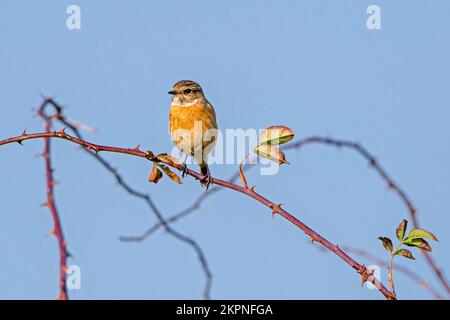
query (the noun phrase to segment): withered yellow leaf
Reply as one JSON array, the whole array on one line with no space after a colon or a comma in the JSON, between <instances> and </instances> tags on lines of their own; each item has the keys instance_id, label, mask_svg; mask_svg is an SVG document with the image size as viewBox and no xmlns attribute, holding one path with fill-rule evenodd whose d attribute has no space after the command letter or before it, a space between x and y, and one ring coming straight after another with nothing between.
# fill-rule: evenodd
<instances>
[{"instance_id":1,"label":"withered yellow leaf","mask_svg":"<svg viewBox=\"0 0 450 320\"><path fill-rule=\"evenodd\" d=\"M154 162L152 171L148 179L148 181L155 183L155 184L159 182L159 181L162 177L163 176L161 170L160 171L158 167Z\"/></svg>"},{"instance_id":2,"label":"withered yellow leaf","mask_svg":"<svg viewBox=\"0 0 450 320\"><path fill-rule=\"evenodd\" d=\"M181 163L179 159L177 157L170 155L166 153L162 153L158 155L157 154L156 159L160 161L168 164L169 165L176 165Z\"/></svg>"},{"instance_id":3,"label":"withered yellow leaf","mask_svg":"<svg viewBox=\"0 0 450 320\"><path fill-rule=\"evenodd\" d=\"M159 168L161 168L168 177L179 184L182 184L182 182L178 175L176 174L172 171L170 169L168 166L162 164L158 164Z\"/></svg>"}]
</instances>

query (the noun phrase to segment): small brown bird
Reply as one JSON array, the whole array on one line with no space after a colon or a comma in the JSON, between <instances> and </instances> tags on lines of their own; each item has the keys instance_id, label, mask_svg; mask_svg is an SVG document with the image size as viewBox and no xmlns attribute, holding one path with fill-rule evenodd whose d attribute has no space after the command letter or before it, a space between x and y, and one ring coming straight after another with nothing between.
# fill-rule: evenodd
<instances>
[{"instance_id":1,"label":"small brown bird","mask_svg":"<svg viewBox=\"0 0 450 320\"><path fill-rule=\"evenodd\" d=\"M186 172L187 168L185 163L188 156L192 156L200 167L201 172L205 177L200 181L207 189L212 182L211 174L207 163L208 157L216 143L217 137L217 127L215 111L213 107L205 97L201 86L196 82L189 80L181 80L173 85L172 90L167 93L173 95L170 111L169 122L169 130L172 140L178 149L186 155L184 162L183 178Z\"/></svg>"}]
</instances>

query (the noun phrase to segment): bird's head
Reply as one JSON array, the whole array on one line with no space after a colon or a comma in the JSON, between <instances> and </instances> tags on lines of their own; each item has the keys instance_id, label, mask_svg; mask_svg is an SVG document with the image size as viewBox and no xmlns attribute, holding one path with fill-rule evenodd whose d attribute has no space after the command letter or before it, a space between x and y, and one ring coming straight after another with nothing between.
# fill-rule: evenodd
<instances>
[{"instance_id":1,"label":"bird's head","mask_svg":"<svg viewBox=\"0 0 450 320\"><path fill-rule=\"evenodd\" d=\"M200 85L194 81L188 80L181 80L174 84L171 91L167 92L173 96L172 103L181 106L189 106L206 100L204 96L203 91Z\"/></svg>"}]
</instances>

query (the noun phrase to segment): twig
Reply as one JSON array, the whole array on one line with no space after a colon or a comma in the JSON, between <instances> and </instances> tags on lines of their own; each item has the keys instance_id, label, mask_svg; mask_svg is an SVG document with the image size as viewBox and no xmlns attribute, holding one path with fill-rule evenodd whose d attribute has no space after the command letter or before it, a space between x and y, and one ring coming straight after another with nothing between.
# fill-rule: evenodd
<instances>
[{"instance_id":1,"label":"twig","mask_svg":"<svg viewBox=\"0 0 450 320\"><path fill-rule=\"evenodd\" d=\"M390 291L393 295L397 297L394 285L393 276L393 264L395 255L394 253L402 246L401 242L395 250L392 250L391 255L388 266L388 277L390 289Z\"/></svg>"},{"instance_id":2,"label":"twig","mask_svg":"<svg viewBox=\"0 0 450 320\"><path fill-rule=\"evenodd\" d=\"M395 265L394 269L402 273L416 283L427 290L434 298L439 300L443 299L439 292L426 280L408 268L404 266L400 265ZM385 261L371 254L367 251L363 249L346 246L342 246L343 250L349 253L357 255L361 257L365 257L371 260L376 264L380 266L388 267L389 264Z\"/></svg>"},{"instance_id":3,"label":"twig","mask_svg":"<svg viewBox=\"0 0 450 320\"><path fill-rule=\"evenodd\" d=\"M201 203L210 195L211 195L221 189L214 187L201 194L194 204L182 211L165 220L166 224L170 224L180 219L194 211L197 210ZM119 240L126 242L141 242L148 238L152 234L156 231L162 226L162 222L156 222L155 224L139 236L121 236Z\"/></svg>"},{"instance_id":4,"label":"twig","mask_svg":"<svg viewBox=\"0 0 450 320\"><path fill-rule=\"evenodd\" d=\"M333 244L303 223L281 207L281 206L270 201L254 191L220 179L213 179L214 184L239 192L261 203L272 210L272 214L277 213L284 218L299 228L313 240L321 244L326 248L338 256L342 260L354 269L361 275L363 283L370 280L382 294L388 299L395 299L386 287L370 274L364 265L360 265L337 246ZM80 145L97 153L103 151L126 154L135 156L145 158L151 161L158 161L151 151L143 152L137 148L125 148L106 146L91 143L67 134L64 130L51 133L46 132L42 133L26 134L25 131L22 135L0 141L0 145L17 142L20 143L28 139L45 138L57 138L66 140ZM186 173L198 180L204 179L204 175L189 169ZM183 171L183 165L162 161L163 163L180 171Z\"/></svg>"},{"instance_id":5,"label":"twig","mask_svg":"<svg viewBox=\"0 0 450 320\"><path fill-rule=\"evenodd\" d=\"M59 300L68 300L68 294L66 282L67 276L67 260L69 256L67 249L59 214L56 205L54 194L55 181L53 175L53 170L51 160L51 138L44 138L44 149L43 156L45 160L46 182L46 189L47 201L44 205L49 208L54 224L54 228L49 234L57 238L59 250L59 257L60 255L59 264L60 273L59 280L59 287L60 293L58 297ZM47 133L51 132L52 128L52 124L51 117L47 116L44 111L47 102L45 101L38 110L37 113L44 121L44 126Z\"/></svg>"},{"instance_id":6,"label":"twig","mask_svg":"<svg viewBox=\"0 0 450 320\"><path fill-rule=\"evenodd\" d=\"M357 152L368 161L372 167L387 184L387 186L397 194L407 208L410 217L415 228L420 228L417 215L417 211L412 202L404 190L395 182L372 154L358 142L314 136L312 136L288 145L285 149L289 149L291 148L298 149L305 145L309 144L318 143L328 145L333 145L337 147L342 147L351 149ZM447 292L450 296L450 286L441 270L428 252L421 250L422 254L438 280Z\"/></svg>"},{"instance_id":7,"label":"twig","mask_svg":"<svg viewBox=\"0 0 450 320\"><path fill-rule=\"evenodd\" d=\"M174 223L183 218L198 210L202 203L206 200L212 195L224 189L213 186L200 195L190 206L186 208L166 219L166 222L170 224ZM142 242L155 232L162 226L161 223L157 222L148 229L141 234L137 236L121 236L120 239L126 242ZM234 173L227 181L233 184L238 178L240 173ZM249 168L250 164L248 163L244 165L242 170L245 171Z\"/></svg>"}]
</instances>

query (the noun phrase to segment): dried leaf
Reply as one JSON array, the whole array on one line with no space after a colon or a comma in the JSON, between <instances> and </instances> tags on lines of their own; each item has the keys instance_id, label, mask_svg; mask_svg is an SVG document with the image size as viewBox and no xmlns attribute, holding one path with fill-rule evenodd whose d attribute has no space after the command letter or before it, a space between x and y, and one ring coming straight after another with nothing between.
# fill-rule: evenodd
<instances>
[{"instance_id":1,"label":"dried leaf","mask_svg":"<svg viewBox=\"0 0 450 320\"><path fill-rule=\"evenodd\" d=\"M393 248L393 246L392 242L389 238L385 237L378 237L378 239L382 241L383 246L390 252L392 252Z\"/></svg>"},{"instance_id":2,"label":"dried leaf","mask_svg":"<svg viewBox=\"0 0 450 320\"><path fill-rule=\"evenodd\" d=\"M396 231L397 238L401 241L404 239L405 234L407 227L408 221L404 219L402 221L397 228Z\"/></svg>"},{"instance_id":3,"label":"dried leaf","mask_svg":"<svg viewBox=\"0 0 450 320\"><path fill-rule=\"evenodd\" d=\"M406 257L406 258L414 260L415 258L409 250L405 249L401 249L397 250L394 254L395 255L400 255Z\"/></svg>"},{"instance_id":4,"label":"dried leaf","mask_svg":"<svg viewBox=\"0 0 450 320\"><path fill-rule=\"evenodd\" d=\"M284 152L281 151L278 146L271 145L267 144L263 144L256 147L254 150L257 154L268 159L278 163L279 165L284 164L284 163L288 164L290 163L286 160Z\"/></svg>"},{"instance_id":5,"label":"dried leaf","mask_svg":"<svg viewBox=\"0 0 450 320\"><path fill-rule=\"evenodd\" d=\"M272 126L262 131L259 138L259 145L278 145L283 144L293 139L294 135L294 133L290 128L283 126Z\"/></svg>"},{"instance_id":6,"label":"dried leaf","mask_svg":"<svg viewBox=\"0 0 450 320\"><path fill-rule=\"evenodd\" d=\"M432 250L431 246L428 243L428 242L421 238L416 238L412 239L408 238L404 240L403 243L404 244L408 246L412 246L417 247L423 250L431 252Z\"/></svg>"},{"instance_id":7,"label":"dried leaf","mask_svg":"<svg viewBox=\"0 0 450 320\"><path fill-rule=\"evenodd\" d=\"M166 153L163 153L156 156L157 161L158 160L172 166L177 165L181 163L179 159L177 157L170 155Z\"/></svg>"},{"instance_id":8,"label":"dried leaf","mask_svg":"<svg viewBox=\"0 0 450 320\"><path fill-rule=\"evenodd\" d=\"M182 184L182 182L178 175L174 173L174 172L170 170L168 166L162 164L158 164L158 167L162 169L167 176L171 179L179 184Z\"/></svg>"},{"instance_id":9,"label":"dried leaf","mask_svg":"<svg viewBox=\"0 0 450 320\"><path fill-rule=\"evenodd\" d=\"M438 241L437 237L430 232L422 229L414 229L410 231L407 237L408 239L423 238L431 239L437 241Z\"/></svg>"},{"instance_id":10,"label":"dried leaf","mask_svg":"<svg viewBox=\"0 0 450 320\"><path fill-rule=\"evenodd\" d=\"M155 183L155 184L159 182L163 175L161 171L158 167L154 162L152 171L148 179L148 181Z\"/></svg>"}]
</instances>

